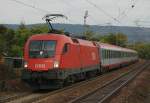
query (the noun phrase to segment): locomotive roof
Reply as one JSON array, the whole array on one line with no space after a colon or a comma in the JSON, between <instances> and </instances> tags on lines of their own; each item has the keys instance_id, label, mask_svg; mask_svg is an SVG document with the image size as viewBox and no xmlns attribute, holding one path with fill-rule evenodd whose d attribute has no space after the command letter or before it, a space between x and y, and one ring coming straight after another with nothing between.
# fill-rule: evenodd
<instances>
[{"instance_id":1,"label":"locomotive roof","mask_svg":"<svg viewBox=\"0 0 150 103\"><path fill-rule=\"evenodd\" d=\"M52 39L57 40L61 39L62 41L62 39L67 42L67 41L71 43L75 43L73 41L73 39L76 39L79 44L89 46L94 46L92 42L90 41L81 39L75 38L70 37L62 34L63 35L59 34L54 34L50 33L52 34L37 34L30 37L30 40L44 40L42 39L46 40L50 40L48 39L54 40Z\"/></svg>"},{"instance_id":2,"label":"locomotive roof","mask_svg":"<svg viewBox=\"0 0 150 103\"><path fill-rule=\"evenodd\" d=\"M32 35L30 38L30 40L44 40L42 39L47 40L54 40L52 39L56 40L60 40L61 39L62 40L63 39L67 41L71 41L69 37L62 34L63 35L59 34L54 34L50 33L52 34L40 34Z\"/></svg>"}]
</instances>

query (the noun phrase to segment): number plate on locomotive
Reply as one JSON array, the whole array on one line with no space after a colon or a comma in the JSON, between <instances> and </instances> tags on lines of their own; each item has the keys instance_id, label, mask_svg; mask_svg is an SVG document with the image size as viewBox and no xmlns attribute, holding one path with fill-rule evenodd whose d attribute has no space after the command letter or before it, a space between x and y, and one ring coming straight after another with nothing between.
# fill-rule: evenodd
<instances>
[{"instance_id":1,"label":"number plate on locomotive","mask_svg":"<svg viewBox=\"0 0 150 103\"><path fill-rule=\"evenodd\" d=\"M35 68L45 68L45 64L35 64Z\"/></svg>"}]
</instances>

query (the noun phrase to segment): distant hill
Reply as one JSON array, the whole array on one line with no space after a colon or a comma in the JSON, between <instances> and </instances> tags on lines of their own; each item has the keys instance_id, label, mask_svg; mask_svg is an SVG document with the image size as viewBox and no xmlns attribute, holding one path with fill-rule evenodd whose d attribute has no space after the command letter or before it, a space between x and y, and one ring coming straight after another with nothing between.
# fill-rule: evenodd
<instances>
[{"instance_id":1,"label":"distant hill","mask_svg":"<svg viewBox=\"0 0 150 103\"><path fill-rule=\"evenodd\" d=\"M120 32L126 34L128 37L129 42L142 41L146 42L150 42L150 28L139 27L135 27L121 26L104 26L92 25L91 24L90 29L98 35L105 35L111 32L111 33L115 33ZM72 35L82 35L82 34L84 30L84 26L79 24L53 24L54 26L54 28L60 29L64 29L64 30L69 32L72 33L74 34ZM6 27L14 29L18 28L19 25L15 24L5 24L5 26L8 26ZM37 25L45 25L43 24L34 24L30 25L28 25L26 26L30 28Z\"/></svg>"}]
</instances>

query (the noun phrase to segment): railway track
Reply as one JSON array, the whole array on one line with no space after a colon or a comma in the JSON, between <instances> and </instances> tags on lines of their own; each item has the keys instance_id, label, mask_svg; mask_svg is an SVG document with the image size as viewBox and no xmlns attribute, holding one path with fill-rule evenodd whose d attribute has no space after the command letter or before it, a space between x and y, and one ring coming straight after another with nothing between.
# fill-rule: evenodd
<instances>
[{"instance_id":1,"label":"railway track","mask_svg":"<svg viewBox=\"0 0 150 103\"><path fill-rule=\"evenodd\" d=\"M1 98L1 102L3 103L7 102L8 103L29 103L36 102L41 103L41 101L45 98L55 95L57 95L57 94L62 92L62 93L68 90L73 90L75 88L79 88L81 87L89 84L89 82L91 82L97 79L97 78L101 78L114 72L115 72L117 71L114 71L107 73L104 75L99 76L85 81L80 82L64 88L62 89L57 90L53 91L49 91L48 93L32 93L22 96L16 97L18 96L14 97L13 98L13 99L10 98L6 100L7 99L2 100ZM138 67L139 65L143 65L142 64L139 64L135 66ZM134 66L133 67L134 69Z\"/></svg>"},{"instance_id":2,"label":"railway track","mask_svg":"<svg viewBox=\"0 0 150 103\"><path fill-rule=\"evenodd\" d=\"M97 89L93 91L88 93L89 94L83 95L69 102L70 103L108 103L115 94L119 92L119 90L125 86L131 81L139 74L145 69L149 66L150 66L150 62L146 62L145 65L141 65L138 70L136 69L130 71L121 76L120 77L113 80L104 85L104 86Z\"/></svg>"}]
</instances>

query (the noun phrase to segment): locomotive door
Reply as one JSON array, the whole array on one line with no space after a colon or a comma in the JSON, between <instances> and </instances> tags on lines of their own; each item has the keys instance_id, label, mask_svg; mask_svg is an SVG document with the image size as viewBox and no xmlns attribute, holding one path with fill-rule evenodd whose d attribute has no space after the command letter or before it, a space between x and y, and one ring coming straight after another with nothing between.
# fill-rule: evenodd
<instances>
[{"instance_id":1,"label":"locomotive door","mask_svg":"<svg viewBox=\"0 0 150 103\"><path fill-rule=\"evenodd\" d=\"M80 69L84 68L83 67L83 61L81 56L82 52L81 54L81 49L80 44L77 45L78 51L78 56L81 68Z\"/></svg>"}]
</instances>

